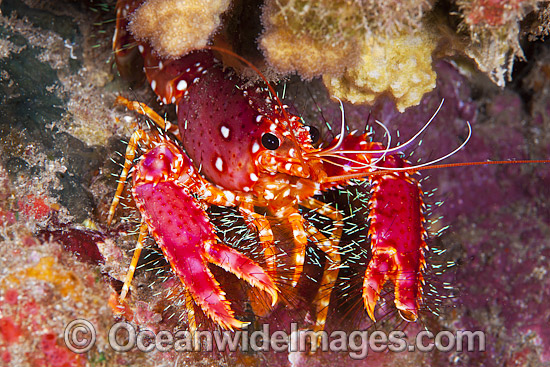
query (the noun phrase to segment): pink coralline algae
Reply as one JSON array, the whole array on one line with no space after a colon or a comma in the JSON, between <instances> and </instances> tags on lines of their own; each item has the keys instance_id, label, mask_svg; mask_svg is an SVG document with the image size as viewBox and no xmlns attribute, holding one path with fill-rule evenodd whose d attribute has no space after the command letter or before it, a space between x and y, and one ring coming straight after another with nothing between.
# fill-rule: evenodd
<instances>
[{"instance_id":1,"label":"pink coralline algae","mask_svg":"<svg viewBox=\"0 0 550 367\"><path fill-rule=\"evenodd\" d=\"M133 223L107 231L104 225L120 168L109 159L120 161L125 148L120 140L131 135L131 115L112 106L118 94L150 103L156 98L145 88L127 91L126 86L112 71L112 10L96 5L94 13L79 2L3 0L0 27L10 43L0 42L1 56L0 153L0 223L0 365L128 366L190 365L343 366L550 366L550 336L548 332L548 263L550 243L550 170L544 165L451 168L423 172L426 203L433 207L430 223L432 234L452 225L429 242L446 254L432 252L428 263L448 269L438 276L433 268L427 272L427 282L442 290L426 296L426 307L436 304L436 298L445 298L444 306L420 312L419 321L404 328L411 341L419 330L483 330L487 335L486 352L378 353L371 351L365 359L351 360L348 353L246 352L225 353L189 352L115 353L108 345L107 334L117 319L106 300L120 291L135 244ZM491 159L550 158L550 78L548 48L543 42L523 44L528 62L517 64L517 80L501 91L460 56L476 33L481 41L494 39L507 48L483 54L492 44L483 42L474 60L497 60L496 66L509 65L498 55L507 54L522 31L540 38L548 28L543 20L546 3L504 2L479 1L458 9L448 44L457 51L453 56L437 47L432 67L438 78L434 90L425 94L416 107L409 107L400 115L392 96L379 96L371 107L344 104L346 124L352 130L374 125L376 141L386 141L382 130L371 122L376 118L386 124L392 133L392 145L415 135L445 97L442 109L423 136L405 154L415 151L410 160L424 162L443 155L463 141L467 131L465 120L473 124L473 136L467 146L448 161L461 162ZM174 330L182 326L183 309L177 283L163 259L150 242L136 275L129 309L137 323L155 330ZM394 327L397 318L389 297L383 310L389 312L388 324L369 322L360 298L349 296L361 285L368 252L349 262L345 280L339 284L331 303L337 309L328 328L367 331ZM288 81L285 100L307 123L316 124L326 141L339 133L341 111L317 78L308 83ZM265 322L275 330L288 330L290 321L310 319L308 304L293 303L260 315L261 305L249 303L251 297L238 279L218 268L215 275L232 299L232 304L258 331ZM75 318L85 318L97 327L98 337L95 348L78 357L70 354L63 341L63 327ZM246 227L237 213L215 207L211 219L246 253L260 257L251 232L231 232L228 227L239 230ZM308 251L305 273L313 278L318 274L318 253ZM299 285L296 291L311 301L319 287L313 280ZM363 229L346 237L344 246L367 234ZM100 32L93 31L98 12L106 16ZM277 238L288 239L289 228L276 225ZM358 206L357 201L343 201L348 206ZM123 214L132 216L132 205Z\"/></svg>"}]
</instances>

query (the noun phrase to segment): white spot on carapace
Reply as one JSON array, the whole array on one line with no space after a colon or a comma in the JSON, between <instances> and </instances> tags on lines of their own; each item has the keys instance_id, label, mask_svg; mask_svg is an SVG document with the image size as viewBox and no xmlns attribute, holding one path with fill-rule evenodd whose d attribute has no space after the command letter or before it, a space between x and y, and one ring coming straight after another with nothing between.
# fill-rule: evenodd
<instances>
[{"instance_id":1,"label":"white spot on carapace","mask_svg":"<svg viewBox=\"0 0 550 367\"><path fill-rule=\"evenodd\" d=\"M263 117L262 115L258 115L256 118L256 122L259 123Z\"/></svg>"},{"instance_id":2,"label":"white spot on carapace","mask_svg":"<svg viewBox=\"0 0 550 367\"><path fill-rule=\"evenodd\" d=\"M243 186L243 190L246 192L249 192L250 191L250 187L245 186L244 188Z\"/></svg>"},{"instance_id":3,"label":"white spot on carapace","mask_svg":"<svg viewBox=\"0 0 550 367\"><path fill-rule=\"evenodd\" d=\"M216 169L221 172L223 172L223 161L221 157L217 157L215 164Z\"/></svg>"},{"instance_id":4,"label":"white spot on carapace","mask_svg":"<svg viewBox=\"0 0 550 367\"><path fill-rule=\"evenodd\" d=\"M275 131L277 127L277 125L275 124L271 124L269 129L271 130L269 131Z\"/></svg>"},{"instance_id":5,"label":"white spot on carapace","mask_svg":"<svg viewBox=\"0 0 550 367\"><path fill-rule=\"evenodd\" d=\"M157 83L156 84L156 80L152 80L151 83L151 87L153 90L154 91L155 91Z\"/></svg>"},{"instance_id":6,"label":"white spot on carapace","mask_svg":"<svg viewBox=\"0 0 550 367\"><path fill-rule=\"evenodd\" d=\"M200 65L200 62L197 62L197 64L196 62L194 66L196 67L200 67L201 63Z\"/></svg>"},{"instance_id":7,"label":"white spot on carapace","mask_svg":"<svg viewBox=\"0 0 550 367\"><path fill-rule=\"evenodd\" d=\"M177 85L176 88L178 91L182 91L186 89L187 89L187 82L184 80L180 80Z\"/></svg>"},{"instance_id":8,"label":"white spot on carapace","mask_svg":"<svg viewBox=\"0 0 550 367\"><path fill-rule=\"evenodd\" d=\"M298 166L297 170L299 171L297 172L302 172L303 171L303 167L302 166Z\"/></svg>"},{"instance_id":9,"label":"white spot on carapace","mask_svg":"<svg viewBox=\"0 0 550 367\"><path fill-rule=\"evenodd\" d=\"M264 197L266 200L270 200L274 198L274 194L270 191L265 191Z\"/></svg>"},{"instance_id":10,"label":"white spot on carapace","mask_svg":"<svg viewBox=\"0 0 550 367\"><path fill-rule=\"evenodd\" d=\"M256 174L252 173L250 175L250 179L255 182L256 181L258 181L258 176Z\"/></svg>"},{"instance_id":11,"label":"white spot on carapace","mask_svg":"<svg viewBox=\"0 0 550 367\"><path fill-rule=\"evenodd\" d=\"M175 103L176 102L176 98L174 95L171 99L171 103Z\"/></svg>"},{"instance_id":12,"label":"white spot on carapace","mask_svg":"<svg viewBox=\"0 0 550 367\"><path fill-rule=\"evenodd\" d=\"M225 191L224 193L226 197L229 202L233 202L234 201L236 196L235 195L235 194L229 191Z\"/></svg>"},{"instance_id":13,"label":"white spot on carapace","mask_svg":"<svg viewBox=\"0 0 550 367\"><path fill-rule=\"evenodd\" d=\"M139 45L138 48L139 52L143 54L144 50L144 46L143 45Z\"/></svg>"},{"instance_id":14,"label":"white spot on carapace","mask_svg":"<svg viewBox=\"0 0 550 367\"><path fill-rule=\"evenodd\" d=\"M259 151L260 147L258 143L258 142L255 141L253 144L252 149L252 153L255 153Z\"/></svg>"},{"instance_id":15,"label":"white spot on carapace","mask_svg":"<svg viewBox=\"0 0 550 367\"><path fill-rule=\"evenodd\" d=\"M230 129L225 126L221 126L220 130L223 137L227 139L229 137Z\"/></svg>"},{"instance_id":16,"label":"white spot on carapace","mask_svg":"<svg viewBox=\"0 0 550 367\"><path fill-rule=\"evenodd\" d=\"M166 97L163 97L162 100L164 104L168 104L167 103Z\"/></svg>"},{"instance_id":17,"label":"white spot on carapace","mask_svg":"<svg viewBox=\"0 0 550 367\"><path fill-rule=\"evenodd\" d=\"M289 154L291 157L295 157L296 155L295 150L296 149L293 148L289 149Z\"/></svg>"},{"instance_id":18,"label":"white spot on carapace","mask_svg":"<svg viewBox=\"0 0 550 367\"><path fill-rule=\"evenodd\" d=\"M292 169L292 164L290 163L286 163L284 167L286 169L284 170L290 171L291 167Z\"/></svg>"},{"instance_id":19,"label":"white spot on carapace","mask_svg":"<svg viewBox=\"0 0 550 367\"><path fill-rule=\"evenodd\" d=\"M162 62L163 61L159 61L158 67L160 71L161 70L162 70L164 66Z\"/></svg>"},{"instance_id":20,"label":"white spot on carapace","mask_svg":"<svg viewBox=\"0 0 550 367\"><path fill-rule=\"evenodd\" d=\"M194 84L198 82L200 79L201 78L196 77L193 81Z\"/></svg>"}]
</instances>

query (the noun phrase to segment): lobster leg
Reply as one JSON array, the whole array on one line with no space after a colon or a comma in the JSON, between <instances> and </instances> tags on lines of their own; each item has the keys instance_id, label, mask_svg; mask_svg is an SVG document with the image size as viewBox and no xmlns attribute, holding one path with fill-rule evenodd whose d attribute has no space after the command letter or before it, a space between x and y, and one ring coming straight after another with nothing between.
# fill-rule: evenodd
<instances>
[{"instance_id":1,"label":"lobster leg","mask_svg":"<svg viewBox=\"0 0 550 367\"><path fill-rule=\"evenodd\" d=\"M111 224L115 214L116 208L120 201L121 195L125 185L129 172L133 165L133 160L134 160L138 144L146 139L147 134L142 130L138 128L132 135L128 143L126 150L125 156L125 160L122 171L119 177L118 184L112 203L110 207L107 221L107 225Z\"/></svg>"},{"instance_id":2,"label":"lobster leg","mask_svg":"<svg viewBox=\"0 0 550 367\"><path fill-rule=\"evenodd\" d=\"M114 104L125 106L128 110L135 111L145 116L150 118L161 130L172 133L179 138L179 130L177 126L172 124L167 120L163 118L159 115L147 105L143 103L135 101L130 101L122 96L118 96Z\"/></svg>"},{"instance_id":3,"label":"lobster leg","mask_svg":"<svg viewBox=\"0 0 550 367\"><path fill-rule=\"evenodd\" d=\"M308 233L316 239L316 245L329 257L329 262L323 272L321 283L321 288L318 292L315 298L314 303L316 307L316 323L315 327L316 331L325 329L324 328L333 287L338 277L339 269L341 258L335 243L328 239L312 225L308 223L306 229Z\"/></svg>"},{"instance_id":4,"label":"lobster leg","mask_svg":"<svg viewBox=\"0 0 550 367\"><path fill-rule=\"evenodd\" d=\"M260 242L264 249L264 255L269 271L274 275L276 271L276 254L274 244L274 238L269 221L263 216L254 212L254 208L252 203L244 202L240 204L239 209L245 220L249 226L253 226L258 232Z\"/></svg>"},{"instance_id":5,"label":"lobster leg","mask_svg":"<svg viewBox=\"0 0 550 367\"><path fill-rule=\"evenodd\" d=\"M291 226L293 231L293 235L296 246L295 255L295 269L292 284L295 287L303 271L303 266L305 258L307 242L307 235L304 226L304 220L300 213L296 212L289 215L289 222Z\"/></svg>"},{"instance_id":6,"label":"lobster leg","mask_svg":"<svg viewBox=\"0 0 550 367\"><path fill-rule=\"evenodd\" d=\"M209 244L206 249L206 258L211 262L234 274L240 278L243 278L248 281L251 285L269 293L272 299L272 307L276 304L278 298L276 288L274 288L272 281L263 271L258 272L258 268L261 269L257 264L237 251L218 242L216 242Z\"/></svg>"},{"instance_id":7,"label":"lobster leg","mask_svg":"<svg viewBox=\"0 0 550 367\"><path fill-rule=\"evenodd\" d=\"M119 297L119 301L121 304L124 300L127 294L136 269L143 246L143 243L148 232L147 226L143 220L140 226L140 230L138 240L130 266L128 270L124 284L121 293Z\"/></svg>"},{"instance_id":8,"label":"lobster leg","mask_svg":"<svg viewBox=\"0 0 550 367\"><path fill-rule=\"evenodd\" d=\"M314 210L320 214L325 216L332 220L334 228L329 240L312 225L308 223L306 229L308 233L316 239L318 247L328 256L330 263L326 268L323 273L321 284L324 288L317 293L314 303L316 306L316 329L321 331L324 327L328 312L328 306L330 302L331 292L338 277L340 263L341 259L338 248L343 228L343 216L338 210L327 204L312 198L300 204L309 209Z\"/></svg>"}]
</instances>

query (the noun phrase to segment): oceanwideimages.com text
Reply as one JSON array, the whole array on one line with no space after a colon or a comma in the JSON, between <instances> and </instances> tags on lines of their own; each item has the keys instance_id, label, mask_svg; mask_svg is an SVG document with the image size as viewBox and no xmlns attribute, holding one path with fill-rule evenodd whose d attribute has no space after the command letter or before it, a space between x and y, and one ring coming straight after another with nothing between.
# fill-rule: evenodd
<instances>
[{"instance_id":1,"label":"oceanwideimages.com text","mask_svg":"<svg viewBox=\"0 0 550 367\"><path fill-rule=\"evenodd\" d=\"M427 330L420 331L411 339L403 330L395 330L387 333L382 331L333 331L329 333L325 331L300 330L295 322L291 324L290 332L280 330L271 332L268 324L262 325L262 330L250 331L246 330L228 331L217 330L211 331L198 330L194 333L184 330L173 331L162 330L157 332L144 328L139 328L127 322L118 322L109 329L108 341L111 348L117 352L123 353L136 349L146 353L155 350L163 352L231 351L296 352L347 352L352 359L363 359L371 352L411 352L416 351L427 352L438 351L442 352L457 351L485 351L485 334L480 331L442 331L435 334ZM68 348L76 353L84 353L92 348L96 340L96 331L92 324L86 320L79 319L68 324L65 329L65 342Z\"/></svg>"}]
</instances>

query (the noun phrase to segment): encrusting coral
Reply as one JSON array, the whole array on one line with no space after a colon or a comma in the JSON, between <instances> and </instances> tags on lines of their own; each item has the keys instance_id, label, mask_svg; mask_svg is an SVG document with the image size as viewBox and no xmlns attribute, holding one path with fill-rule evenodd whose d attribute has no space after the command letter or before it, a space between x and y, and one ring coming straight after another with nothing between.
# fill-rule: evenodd
<instances>
[{"instance_id":1,"label":"encrusting coral","mask_svg":"<svg viewBox=\"0 0 550 367\"><path fill-rule=\"evenodd\" d=\"M406 34L394 37L371 39L363 43L360 51L361 55L361 60L356 67L347 68L343 75L334 77L329 75L324 75L323 80L331 95L355 104L367 102L372 103L380 94L389 93L394 97L398 109L403 112L406 107L419 104L423 95L433 89L436 84L436 74L432 67L432 53L436 45L433 38L424 33L418 33L413 35Z\"/></svg>"},{"instance_id":2,"label":"encrusting coral","mask_svg":"<svg viewBox=\"0 0 550 367\"><path fill-rule=\"evenodd\" d=\"M290 0L268 0L264 8L263 21L265 29L260 40L260 44L269 62L278 69L285 71L296 71L302 76L309 78L316 76L330 74L341 74L345 67L355 66L360 60L359 48L365 39L379 35L396 34L402 29L416 29L421 23L422 14L430 9L432 5L430 1L423 0L379 2L375 1L324 0L318 1ZM323 58L324 53L329 54Z\"/></svg>"},{"instance_id":3,"label":"encrusting coral","mask_svg":"<svg viewBox=\"0 0 550 367\"><path fill-rule=\"evenodd\" d=\"M524 58L519 36L528 34L543 36L549 28L548 17L540 16L548 12L549 3L532 0L459 0L437 3L433 0L383 1L365 0L266 0L262 8L262 34L253 34L268 63L274 72L286 74L296 72L305 79L321 76L332 95L356 104L371 103L379 96L385 94L393 97L399 110L418 104L422 96L435 87L435 74L432 67L432 59L456 55L469 56L491 80L501 87L510 79L514 60ZM218 34L228 34L227 18L238 17L238 9L244 4L257 8L260 2L249 0L146 0L131 16L130 31L137 40L149 42L160 56L174 58L204 47Z\"/></svg>"},{"instance_id":4,"label":"encrusting coral","mask_svg":"<svg viewBox=\"0 0 550 367\"><path fill-rule=\"evenodd\" d=\"M173 58L183 55L195 49L204 48L210 36L221 24L220 15L227 10L231 2L230 0L149 0L140 6L132 15L132 20L130 24L130 30L133 36L139 40L148 41L161 56Z\"/></svg>"},{"instance_id":5,"label":"encrusting coral","mask_svg":"<svg viewBox=\"0 0 550 367\"><path fill-rule=\"evenodd\" d=\"M436 44L430 37L421 35L420 31L409 35L410 30L424 30L421 21L423 14L431 9L433 4L429 1L383 2L371 1L327 1L268 0L264 12L265 31L261 37L260 44L269 63L282 72L297 71L302 77L309 78L322 75L325 84L333 96L355 103L372 103L377 96L386 93L394 96L400 110L418 103L423 94L433 89L435 85L435 74L431 66L431 54Z\"/></svg>"}]
</instances>

